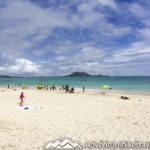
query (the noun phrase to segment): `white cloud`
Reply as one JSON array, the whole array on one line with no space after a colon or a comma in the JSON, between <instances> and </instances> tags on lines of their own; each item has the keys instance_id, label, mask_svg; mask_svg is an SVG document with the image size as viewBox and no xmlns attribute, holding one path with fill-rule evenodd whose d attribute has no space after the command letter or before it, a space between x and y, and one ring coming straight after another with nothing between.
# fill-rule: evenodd
<instances>
[{"instance_id":1,"label":"white cloud","mask_svg":"<svg viewBox=\"0 0 150 150\"><path fill-rule=\"evenodd\" d=\"M58 61L62 61L66 60L66 57L64 56L57 56L55 59Z\"/></svg>"},{"instance_id":2,"label":"white cloud","mask_svg":"<svg viewBox=\"0 0 150 150\"><path fill-rule=\"evenodd\" d=\"M52 29L58 27L69 27L72 25L71 24L67 18L67 16L66 12L62 12L61 10L54 10L53 8L47 9L42 8L28 1L12 1L14 2L9 1L5 7L0 8L0 20L1 24L0 29L1 27L0 34L0 52L1 52L3 56L8 56L14 54L15 57L21 57L25 54L27 50L31 49L45 40L48 36L52 35Z\"/></svg>"},{"instance_id":3,"label":"white cloud","mask_svg":"<svg viewBox=\"0 0 150 150\"><path fill-rule=\"evenodd\" d=\"M141 36L144 40L150 41L150 28L142 28L144 29L139 29L138 31Z\"/></svg>"},{"instance_id":4,"label":"white cloud","mask_svg":"<svg viewBox=\"0 0 150 150\"><path fill-rule=\"evenodd\" d=\"M112 7L110 8L117 9L117 5L114 0L98 0L99 3L105 6Z\"/></svg>"},{"instance_id":5,"label":"white cloud","mask_svg":"<svg viewBox=\"0 0 150 150\"><path fill-rule=\"evenodd\" d=\"M63 46L64 40L57 50L57 42L54 46L51 44L45 42L49 36L56 36L56 33L52 31L56 28L64 28L73 30L77 27L81 29L87 29L91 30L91 38L94 37L92 31L102 34L97 38L101 37L99 40L102 38L108 39L109 38L113 38L117 36L122 36L131 31L129 27L119 27L109 23L106 19L105 12L98 12L94 10L98 6L96 1L90 1L81 3L78 7L79 12L72 13L70 9L66 6L64 10L58 8L54 9L53 7L43 8L29 1L17 1L10 2L12 1L6 1L6 7L2 7L0 10L0 21L2 22L1 26L0 37L0 51L4 57L5 56L13 55L17 58L24 56L26 52L32 50L32 53L37 56L41 56L49 51L53 51L58 53L60 51L65 51L69 49L66 44L63 50ZM44 43L41 49L37 49L38 46L43 43ZM106 3L105 6L114 2L102 2L100 3ZM58 38L61 37L61 35L58 35ZM98 40L96 38L92 40ZM71 34L69 38L72 36Z\"/></svg>"},{"instance_id":6,"label":"white cloud","mask_svg":"<svg viewBox=\"0 0 150 150\"><path fill-rule=\"evenodd\" d=\"M143 28L142 26L143 29L145 25L145 27L150 27L150 17L149 19L150 13L149 8L150 4L149 1L143 1L148 3L147 4L141 5L141 4L137 2L133 2L133 3L127 5L127 9L126 12L127 10L132 14L128 14L132 16L133 14L134 19L136 19L141 23L142 23Z\"/></svg>"},{"instance_id":7,"label":"white cloud","mask_svg":"<svg viewBox=\"0 0 150 150\"><path fill-rule=\"evenodd\" d=\"M83 63L87 63L88 65L91 64L97 64L96 62L100 60L104 60L103 59L108 52L107 49L98 48L92 47L86 47L82 48L80 51L79 49L77 53L76 51L76 54L68 56L66 60L66 57L62 56L56 57L56 60L58 60L58 58L62 66L63 65L70 65L68 66L75 65L81 65ZM61 62L60 59L63 59ZM57 63L57 62L58 61L54 62Z\"/></svg>"},{"instance_id":8,"label":"white cloud","mask_svg":"<svg viewBox=\"0 0 150 150\"><path fill-rule=\"evenodd\" d=\"M21 58L18 59L16 59L15 64L10 67L11 72L14 72L19 74L28 73L38 73L39 71L38 67L40 67L29 60Z\"/></svg>"},{"instance_id":9,"label":"white cloud","mask_svg":"<svg viewBox=\"0 0 150 150\"><path fill-rule=\"evenodd\" d=\"M0 71L3 71L4 69L4 67L0 67Z\"/></svg>"},{"instance_id":10,"label":"white cloud","mask_svg":"<svg viewBox=\"0 0 150 150\"><path fill-rule=\"evenodd\" d=\"M114 52L110 59L109 59L104 62L109 62L110 64L110 62L114 63L121 62L126 62L127 64L134 61L134 63L139 63L141 59L141 61L147 61L147 63L150 62L146 60L148 60L149 57L150 59L150 45L148 45L144 42L145 43L141 42L135 42L137 43L132 43L128 48L121 50L117 50L119 51Z\"/></svg>"},{"instance_id":11,"label":"white cloud","mask_svg":"<svg viewBox=\"0 0 150 150\"><path fill-rule=\"evenodd\" d=\"M149 12L138 3L134 2L136 3L130 3L132 4L128 5L130 12L134 15L139 18L147 18L149 16Z\"/></svg>"}]
</instances>

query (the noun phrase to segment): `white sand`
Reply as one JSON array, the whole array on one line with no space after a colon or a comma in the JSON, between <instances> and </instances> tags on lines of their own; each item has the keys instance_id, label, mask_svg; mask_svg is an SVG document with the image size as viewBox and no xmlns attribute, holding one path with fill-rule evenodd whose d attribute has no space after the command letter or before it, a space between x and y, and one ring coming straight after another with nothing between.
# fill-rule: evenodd
<instances>
[{"instance_id":1,"label":"white sand","mask_svg":"<svg viewBox=\"0 0 150 150\"><path fill-rule=\"evenodd\" d=\"M63 137L71 138L75 141L79 141L80 143L84 145L86 141L98 141L102 140L117 141L119 140L124 141L132 141L136 140L141 141L150 141L150 96L129 96L130 100L121 100L119 95L111 95L103 96L99 94L91 93L75 93L73 94L60 92L31 90L24 90L25 98L24 105L33 105L41 108L29 110L17 109L17 106L20 100L19 101L20 90L15 91L11 90L0 90L0 150L42 150L44 145L49 141L53 141Z\"/></svg>"}]
</instances>

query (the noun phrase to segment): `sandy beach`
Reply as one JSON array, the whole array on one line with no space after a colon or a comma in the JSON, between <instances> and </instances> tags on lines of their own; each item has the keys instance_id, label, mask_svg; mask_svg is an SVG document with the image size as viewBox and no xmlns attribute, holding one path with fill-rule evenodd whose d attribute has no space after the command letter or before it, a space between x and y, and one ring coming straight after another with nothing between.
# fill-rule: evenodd
<instances>
[{"instance_id":1,"label":"sandy beach","mask_svg":"<svg viewBox=\"0 0 150 150\"><path fill-rule=\"evenodd\" d=\"M119 95L102 95L98 93L68 93L57 91L35 90L31 89L27 90L24 90L25 99L24 101L24 105L28 105L37 106L37 109L26 110L22 109L18 109L19 97L21 90L19 89L15 91L6 89L0 89L0 150L42 150L45 145L50 141L53 141L64 137L69 138L84 145L86 141L143 141L145 142L150 141L150 115L149 117L150 111L149 107L150 103L150 96L127 96L131 99L127 100L121 100Z\"/></svg>"}]
</instances>

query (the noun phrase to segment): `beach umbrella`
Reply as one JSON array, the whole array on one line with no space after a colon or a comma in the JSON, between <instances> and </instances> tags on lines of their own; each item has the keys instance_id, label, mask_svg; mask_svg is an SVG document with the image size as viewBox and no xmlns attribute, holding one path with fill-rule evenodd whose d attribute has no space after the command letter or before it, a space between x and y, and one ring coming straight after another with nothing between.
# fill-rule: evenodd
<instances>
[{"instance_id":1,"label":"beach umbrella","mask_svg":"<svg viewBox=\"0 0 150 150\"><path fill-rule=\"evenodd\" d=\"M105 89L104 93L106 93L106 89L109 88L109 85L102 85L101 87Z\"/></svg>"},{"instance_id":2,"label":"beach umbrella","mask_svg":"<svg viewBox=\"0 0 150 150\"><path fill-rule=\"evenodd\" d=\"M105 88L109 88L109 85L103 85L100 87Z\"/></svg>"}]
</instances>

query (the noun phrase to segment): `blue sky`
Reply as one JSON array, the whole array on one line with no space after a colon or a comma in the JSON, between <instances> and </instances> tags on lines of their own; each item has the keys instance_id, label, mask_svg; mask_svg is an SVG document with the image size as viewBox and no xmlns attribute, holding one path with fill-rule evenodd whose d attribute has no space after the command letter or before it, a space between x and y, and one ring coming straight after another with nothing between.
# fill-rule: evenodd
<instances>
[{"instance_id":1,"label":"blue sky","mask_svg":"<svg viewBox=\"0 0 150 150\"><path fill-rule=\"evenodd\" d=\"M76 1L68 0L0 0L0 74L11 75L36 76L44 76L65 75L77 71L84 71L93 74L97 74L129 76L139 75L150 76L150 16L150 1L140 0L74 0Z\"/></svg>"}]
</instances>

